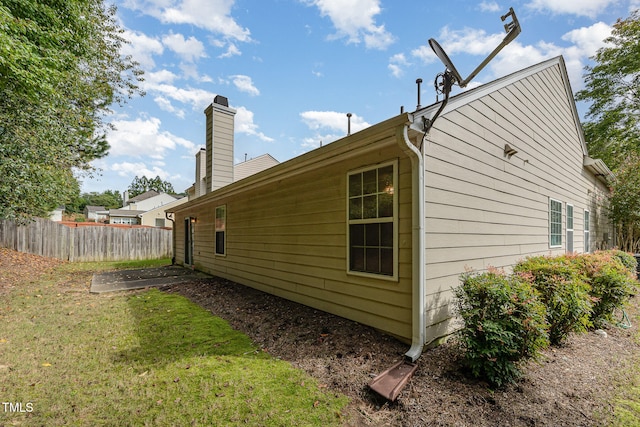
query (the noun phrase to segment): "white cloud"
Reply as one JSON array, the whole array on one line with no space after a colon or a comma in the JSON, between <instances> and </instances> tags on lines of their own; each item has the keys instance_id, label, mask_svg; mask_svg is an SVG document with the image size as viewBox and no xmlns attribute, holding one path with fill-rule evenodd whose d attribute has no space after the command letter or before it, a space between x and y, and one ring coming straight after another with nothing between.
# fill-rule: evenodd
<instances>
[{"instance_id":1,"label":"white cloud","mask_svg":"<svg viewBox=\"0 0 640 427\"><path fill-rule=\"evenodd\" d=\"M248 110L244 107L234 107L237 112L235 116L235 131L249 135L258 137L261 140L267 142L272 142L275 140L272 138L267 136L263 133L258 130L258 125L254 123L254 115L252 111Z\"/></svg>"},{"instance_id":2,"label":"white cloud","mask_svg":"<svg viewBox=\"0 0 640 427\"><path fill-rule=\"evenodd\" d=\"M231 10L236 0L129 0L125 2L125 7L140 11L156 18L165 23L184 24L193 25L221 35L227 38L245 42L251 41L250 32L247 28L240 26L231 15Z\"/></svg>"},{"instance_id":3,"label":"white cloud","mask_svg":"<svg viewBox=\"0 0 640 427\"><path fill-rule=\"evenodd\" d=\"M161 81L144 81L140 87L148 93L159 95L171 100L177 101L186 104L191 105L193 109L198 110L204 105L208 105L214 97L215 94L206 90L193 88L181 88L169 83L164 83Z\"/></svg>"},{"instance_id":4,"label":"white cloud","mask_svg":"<svg viewBox=\"0 0 640 427\"><path fill-rule=\"evenodd\" d=\"M479 9L484 12L497 12L500 10L500 6L494 1L482 1L479 6Z\"/></svg>"},{"instance_id":5,"label":"white cloud","mask_svg":"<svg viewBox=\"0 0 640 427\"><path fill-rule=\"evenodd\" d=\"M259 90L255 87L252 81L251 77L244 75L234 75L230 76L234 85L235 85L237 89L243 92L247 93L252 96L256 96L260 94Z\"/></svg>"},{"instance_id":6,"label":"white cloud","mask_svg":"<svg viewBox=\"0 0 640 427\"><path fill-rule=\"evenodd\" d=\"M242 54L235 44L231 43L229 43L228 47L226 52L218 56L218 58L229 58L234 56L238 56Z\"/></svg>"},{"instance_id":7,"label":"white cloud","mask_svg":"<svg viewBox=\"0 0 640 427\"><path fill-rule=\"evenodd\" d=\"M605 11L612 4L617 3L618 0L564 0L560 1L556 0L534 0L527 6L539 11L549 11L555 14L569 14L594 18L601 12Z\"/></svg>"},{"instance_id":8,"label":"white cloud","mask_svg":"<svg viewBox=\"0 0 640 427\"><path fill-rule=\"evenodd\" d=\"M356 43L364 42L367 48L382 49L386 48L395 41L395 37L386 30L384 25L376 25L375 16L381 13L380 0L359 0L348 2L341 0L305 0L306 5L313 5L317 7L323 17L329 17L337 31L336 38L346 37L349 43Z\"/></svg>"},{"instance_id":9,"label":"white cloud","mask_svg":"<svg viewBox=\"0 0 640 427\"><path fill-rule=\"evenodd\" d=\"M132 178L136 176L140 177L145 176L148 178L154 178L159 175L162 180L167 180L169 173L158 166L153 166L150 170L144 162L122 162L113 164L107 169L117 173L119 176Z\"/></svg>"},{"instance_id":10,"label":"white cloud","mask_svg":"<svg viewBox=\"0 0 640 427\"><path fill-rule=\"evenodd\" d=\"M162 43L156 38L150 37L143 33L136 31L124 30L123 37L131 43L122 46L121 51L122 55L130 55L134 60L138 62L143 69L148 70L152 69L156 66L152 55L161 55L164 50Z\"/></svg>"},{"instance_id":11,"label":"white cloud","mask_svg":"<svg viewBox=\"0 0 640 427\"><path fill-rule=\"evenodd\" d=\"M173 105L170 100L162 96L158 96L153 99L162 111L163 110L173 114L180 118L185 118L185 111L174 106Z\"/></svg>"},{"instance_id":12,"label":"white cloud","mask_svg":"<svg viewBox=\"0 0 640 427\"><path fill-rule=\"evenodd\" d=\"M583 55L589 57L594 55L598 49L605 46L604 39L611 35L612 27L602 22L598 22L588 27L579 28L571 31L562 36L562 40L572 42L581 53Z\"/></svg>"},{"instance_id":13,"label":"white cloud","mask_svg":"<svg viewBox=\"0 0 640 427\"><path fill-rule=\"evenodd\" d=\"M331 111L306 111L299 114L303 122L312 130L328 129L337 131L341 131L345 136L348 129L348 120L346 113ZM352 114L351 121L351 132L353 133L369 127L371 125L358 115Z\"/></svg>"},{"instance_id":14,"label":"white cloud","mask_svg":"<svg viewBox=\"0 0 640 427\"><path fill-rule=\"evenodd\" d=\"M192 36L187 39L181 34L170 33L162 37L162 43L177 54L186 61L193 62L200 58L206 57L204 46L199 40Z\"/></svg>"},{"instance_id":15,"label":"white cloud","mask_svg":"<svg viewBox=\"0 0 640 427\"><path fill-rule=\"evenodd\" d=\"M394 77L399 78L403 76L404 72L403 67L410 65L403 53L393 55L389 60L388 68L391 72Z\"/></svg>"},{"instance_id":16,"label":"white cloud","mask_svg":"<svg viewBox=\"0 0 640 427\"><path fill-rule=\"evenodd\" d=\"M110 131L107 138L110 145L109 156L130 156L136 158L149 157L158 160L163 159L169 150L174 150L180 147L189 151L195 151L195 144L185 139L161 130L161 122L159 118L152 117L146 119L140 118L133 120L118 120L111 122L115 126L115 130Z\"/></svg>"},{"instance_id":17,"label":"white cloud","mask_svg":"<svg viewBox=\"0 0 640 427\"><path fill-rule=\"evenodd\" d=\"M145 80L145 84L152 86L160 84L171 84L179 77L172 72L168 70L160 70L156 72L147 72L144 76Z\"/></svg>"}]
</instances>

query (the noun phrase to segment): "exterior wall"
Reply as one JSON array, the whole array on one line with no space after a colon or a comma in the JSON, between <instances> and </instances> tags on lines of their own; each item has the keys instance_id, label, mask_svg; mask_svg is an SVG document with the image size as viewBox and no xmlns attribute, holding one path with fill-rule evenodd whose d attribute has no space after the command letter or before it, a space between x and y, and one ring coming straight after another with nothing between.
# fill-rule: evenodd
<instances>
[{"instance_id":1,"label":"exterior wall","mask_svg":"<svg viewBox=\"0 0 640 427\"><path fill-rule=\"evenodd\" d=\"M372 326L401 338L411 338L411 165L398 146L392 129L387 127L387 135L365 130L217 191L175 209L175 244L176 262L182 264L185 260L185 218L195 218L194 222L188 221L194 228L194 265L197 269ZM390 161L397 160L398 178L397 188L398 206L397 224L398 234L398 279L365 277L347 273L347 175L349 171ZM215 207L226 205L226 255L215 255ZM407 120L394 119L400 124Z\"/></svg>"},{"instance_id":2,"label":"exterior wall","mask_svg":"<svg viewBox=\"0 0 640 427\"><path fill-rule=\"evenodd\" d=\"M583 167L583 149L572 104L572 94L567 92L558 63L557 64L452 110L438 118L425 144L426 290L427 314L428 336L433 338L446 334L452 325L444 320L453 316L451 300L453 288L459 285L459 275L467 269L484 270L490 266L508 268L519 260L531 255L560 254L566 251L566 229L567 203L574 206L574 251L581 252L607 246L604 235L613 236L602 208L606 187ZM562 202L562 244L558 247L550 247L549 198ZM584 209L591 211L591 248L584 248ZM508 159L504 154L505 143L516 149L517 153Z\"/></svg>"}]
</instances>

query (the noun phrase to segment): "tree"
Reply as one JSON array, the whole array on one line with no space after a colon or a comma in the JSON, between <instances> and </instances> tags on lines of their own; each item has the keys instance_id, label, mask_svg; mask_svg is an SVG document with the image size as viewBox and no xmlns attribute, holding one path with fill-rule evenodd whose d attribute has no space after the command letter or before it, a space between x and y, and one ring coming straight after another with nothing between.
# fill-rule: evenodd
<instances>
[{"instance_id":1,"label":"tree","mask_svg":"<svg viewBox=\"0 0 640 427\"><path fill-rule=\"evenodd\" d=\"M123 203L122 196L117 190L107 190L103 192L92 192L80 194L64 207L66 212L81 213L83 212L86 206L103 206L107 209L116 209L122 207Z\"/></svg>"},{"instance_id":2,"label":"tree","mask_svg":"<svg viewBox=\"0 0 640 427\"><path fill-rule=\"evenodd\" d=\"M611 186L610 208L609 216L616 226L617 243L621 250L638 253L640 250L640 198L638 195L640 188L640 153L631 153L620 164L617 170L615 179Z\"/></svg>"},{"instance_id":3,"label":"tree","mask_svg":"<svg viewBox=\"0 0 640 427\"><path fill-rule=\"evenodd\" d=\"M121 35L123 31L116 23L115 7L105 7L101 0L1 0L0 6L0 131L0 217L23 221L33 216L46 216L51 208L69 201L78 194L75 172L90 171L90 161L106 155L109 147L106 138L108 126L104 120L111 104L123 104L130 97L142 93L137 86L142 74L133 59L119 55L121 47L126 41Z\"/></svg>"},{"instance_id":4,"label":"tree","mask_svg":"<svg viewBox=\"0 0 640 427\"><path fill-rule=\"evenodd\" d=\"M612 35L605 40L607 46L599 49L593 59L596 65L584 67L586 71L585 78L586 88L576 93L576 99L582 101L591 101L586 117L591 120L584 123L584 131L590 154L603 160L614 171L630 153L640 152L640 10L636 9L625 21L620 19L614 24Z\"/></svg>"},{"instance_id":5,"label":"tree","mask_svg":"<svg viewBox=\"0 0 640 427\"><path fill-rule=\"evenodd\" d=\"M175 191L171 183L167 181L164 181L158 176L152 179L150 179L145 176L140 177L136 176L128 188L129 194L130 197L134 197L145 192L150 190L154 190L160 193L164 193L175 194Z\"/></svg>"}]
</instances>

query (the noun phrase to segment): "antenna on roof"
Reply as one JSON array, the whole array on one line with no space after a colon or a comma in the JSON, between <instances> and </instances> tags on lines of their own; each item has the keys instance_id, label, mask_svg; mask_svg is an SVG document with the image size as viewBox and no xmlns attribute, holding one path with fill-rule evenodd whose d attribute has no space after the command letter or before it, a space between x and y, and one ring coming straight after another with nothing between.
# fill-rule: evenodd
<instances>
[{"instance_id":1,"label":"antenna on roof","mask_svg":"<svg viewBox=\"0 0 640 427\"><path fill-rule=\"evenodd\" d=\"M446 67L444 72L437 75L434 83L437 93L443 93L444 99L439 109L432 119L426 119L425 124L425 134L429 131L435 120L444 108L448 100L451 87L455 84L462 88L466 87L471 80L508 44L516 38L522 31L514 10L511 6L508 13L500 17L503 22L509 17L513 19L509 22L505 23L504 27L507 34L503 40L476 68L467 78L463 79L451 60L443 49L435 39L430 38L428 42L434 52Z\"/></svg>"}]
</instances>

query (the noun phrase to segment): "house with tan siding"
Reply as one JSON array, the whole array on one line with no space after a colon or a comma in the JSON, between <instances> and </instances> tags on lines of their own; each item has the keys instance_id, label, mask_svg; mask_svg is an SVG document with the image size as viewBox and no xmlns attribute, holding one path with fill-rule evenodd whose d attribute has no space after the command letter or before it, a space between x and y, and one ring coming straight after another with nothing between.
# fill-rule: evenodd
<instances>
[{"instance_id":1,"label":"house with tan siding","mask_svg":"<svg viewBox=\"0 0 640 427\"><path fill-rule=\"evenodd\" d=\"M178 263L366 324L411 343L406 357L417 360L424 347L453 332L452 288L458 286L460 274L471 268L480 271L491 266L509 268L522 258L532 255L591 251L613 245L613 232L606 215L607 181L612 174L601 160L589 158L563 59L559 56L452 97L427 133L427 122L435 116L439 103L408 113L403 113L334 142L235 182L229 177L230 164L222 167L215 150L232 159L234 110L219 96L207 109L206 149L206 194L175 208L174 253Z\"/></svg>"}]
</instances>

